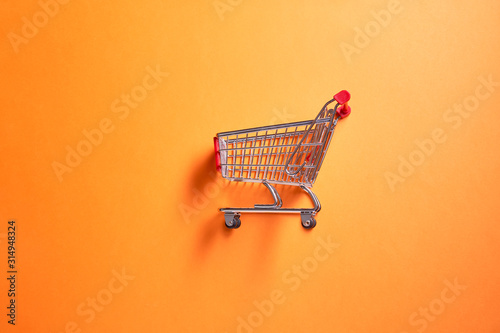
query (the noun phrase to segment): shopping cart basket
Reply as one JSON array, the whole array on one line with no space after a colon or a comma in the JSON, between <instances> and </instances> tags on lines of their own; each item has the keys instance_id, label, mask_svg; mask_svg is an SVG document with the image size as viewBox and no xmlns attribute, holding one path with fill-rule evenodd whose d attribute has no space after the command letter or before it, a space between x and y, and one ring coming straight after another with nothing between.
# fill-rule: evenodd
<instances>
[{"instance_id":1,"label":"shopping cart basket","mask_svg":"<svg viewBox=\"0 0 500 333\"><path fill-rule=\"evenodd\" d=\"M339 119L347 117L352 110L348 104L351 95L344 90L337 94L323 106L314 120L296 122L218 133L214 139L214 144L217 170L221 172L222 176L231 181L255 182L264 184L269 190L274 200L274 204L257 204L251 208L220 208L225 216L225 225L229 228L237 228L241 225L240 214L244 212L261 213L300 213L302 226L307 229L315 227L316 221L314 217L321 209L320 202L311 189L315 181L329 146L336 125ZM282 208L282 201L277 191L271 184L281 184L299 186L309 195L314 204L314 208ZM335 101L336 103L333 109L328 106Z\"/></svg>"}]
</instances>

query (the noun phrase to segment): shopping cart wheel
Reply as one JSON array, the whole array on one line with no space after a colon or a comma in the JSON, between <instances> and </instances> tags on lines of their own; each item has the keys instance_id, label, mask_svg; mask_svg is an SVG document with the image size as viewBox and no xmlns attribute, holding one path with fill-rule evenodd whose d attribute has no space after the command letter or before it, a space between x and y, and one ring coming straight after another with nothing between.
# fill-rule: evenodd
<instances>
[{"instance_id":1,"label":"shopping cart wheel","mask_svg":"<svg viewBox=\"0 0 500 333\"><path fill-rule=\"evenodd\" d=\"M314 217L313 217L311 213L301 213L301 218L302 226L307 229L311 229L315 227L316 225L316 221Z\"/></svg>"},{"instance_id":2,"label":"shopping cart wheel","mask_svg":"<svg viewBox=\"0 0 500 333\"><path fill-rule=\"evenodd\" d=\"M240 227L241 223L241 222L239 214L230 213L226 213L225 216L225 223L226 227L232 229L236 229Z\"/></svg>"},{"instance_id":3,"label":"shopping cart wheel","mask_svg":"<svg viewBox=\"0 0 500 333\"><path fill-rule=\"evenodd\" d=\"M233 225L234 223L233 228L235 229L239 228L241 225L241 221L239 216L235 216L233 219Z\"/></svg>"}]
</instances>

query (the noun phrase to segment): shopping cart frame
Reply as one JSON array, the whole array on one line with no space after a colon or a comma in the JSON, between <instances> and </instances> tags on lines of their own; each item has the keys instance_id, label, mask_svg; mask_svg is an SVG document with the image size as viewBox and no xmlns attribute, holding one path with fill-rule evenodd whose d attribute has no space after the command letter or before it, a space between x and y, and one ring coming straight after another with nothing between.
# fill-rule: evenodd
<instances>
[{"instance_id":1,"label":"shopping cart frame","mask_svg":"<svg viewBox=\"0 0 500 333\"><path fill-rule=\"evenodd\" d=\"M217 170L221 172L222 176L231 181L255 182L264 184L270 192L274 201L274 204L256 204L252 207L231 207L218 209L224 213L226 227L233 229L239 228L241 224L240 213L273 213L300 214L302 226L307 229L315 228L316 224L315 216L321 209L320 201L311 189L315 181L328 149L338 120L347 117L351 111L349 104L350 94L344 90L337 94L323 106L314 120L304 121L257 127L247 129L217 133L214 142ZM278 184L298 186L309 195L314 207L310 208L282 208L283 202L277 190L272 184ZM257 164L245 164L245 154L237 151L259 150L257 156L252 153L252 157L260 157ZM281 158L281 163L276 163L276 156L273 163L261 164L264 149L268 150L267 157L279 155L278 162ZM250 174L258 167L258 176L241 177L243 173ZM227 162L229 158L237 159L239 156L241 160L240 164ZM272 140L273 144L256 146L259 140L265 142ZM284 144L286 136L289 142L292 136L296 139L295 144L292 138L292 144ZM274 140L279 137L282 145L275 145ZM332 102L337 102L333 109L327 109ZM235 151L234 156L228 157L228 151ZM269 177L268 167L275 168ZM266 167L264 176L260 177L262 168ZM320 141L314 141L315 136L321 136ZM254 146L247 147L247 143L251 141ZM295 131L287 132L289 128L295 128ZM282 133L278 134L278 130L287 129ZM274 129L276 134L267 134ZM241 172L240 177L236 177L237 171ZM255 137L248 137L249 133L253 133ZM246 134L245 138L238 137ZM265 132L265 136L258 133ZM278 177L274 176L278 170ZM234 146L228 149L229 144ZM280 152L286 147L284 153ZM223 139L232 137L226 141Z\"/></svg>"}]
</instances>

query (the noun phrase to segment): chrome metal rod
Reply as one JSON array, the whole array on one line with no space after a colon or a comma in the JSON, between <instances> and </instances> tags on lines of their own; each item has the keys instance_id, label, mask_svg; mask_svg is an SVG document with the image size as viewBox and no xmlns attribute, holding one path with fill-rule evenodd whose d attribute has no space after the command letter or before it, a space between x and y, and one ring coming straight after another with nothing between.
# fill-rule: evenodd
<instances>
[{"instance_id":1,"label":"chrome metal rod","mask_svg":"<svg viewBox=\"0 0 500 333\"><path fill-rule=\"evenodd\" d=\"M299 213L308 212L314 215L316 212L313 210L315 209L307 208L256 208L246 207L248 208L220 208L219 211L226 213L244 213L242 212L249 213Z\"/></svg>"},{"instance_id":2,"label":"chrome metal rod","mask_svg":"<svg viewBox=\"0 0 500 333\"><path fill-rule=\"evenodd\" d=\"M303 185L300 185L300 188L304 190L310 197L315 205L314 210L316 213L320 211L321 209L321 205L318 198L317 197L312 191L312 190Z\"/></svg>"},{"instance_id":3,"label":"chrome metal rod","mask_svg":"<svg viewBox=\"0 0 500 333\"><path fill-rule=\"evenodd\" d=\"M274 204L256 204L255 203L254 208L258 209L265 208L277 209L282 207L282 200L277 191L273 186L266 181L262 183L268 188L272 195L274 200Z\"/></svg>"}]
</instances>

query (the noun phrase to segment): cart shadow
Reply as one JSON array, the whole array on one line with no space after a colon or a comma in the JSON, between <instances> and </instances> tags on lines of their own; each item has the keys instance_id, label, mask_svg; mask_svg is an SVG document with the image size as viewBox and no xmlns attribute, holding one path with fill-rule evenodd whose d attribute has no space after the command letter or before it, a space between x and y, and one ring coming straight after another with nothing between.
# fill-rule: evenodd
<instances>
[{"instance_id":1,"label":"cart shadow","mask_svg":"<svg viewBox=\"0 0 500 333\"><path fill-rule=\"evenodd\" d=\"M189 184L188 188L194 188L203 189L208 184L214 181L217 175L215 169L215 161L213 152L209 152L201 159L196 159L196 161L201 161L196 164L194 171L189 178ZM192 197L192 193L187 195Z\"/></svg>"}]
</instances>

